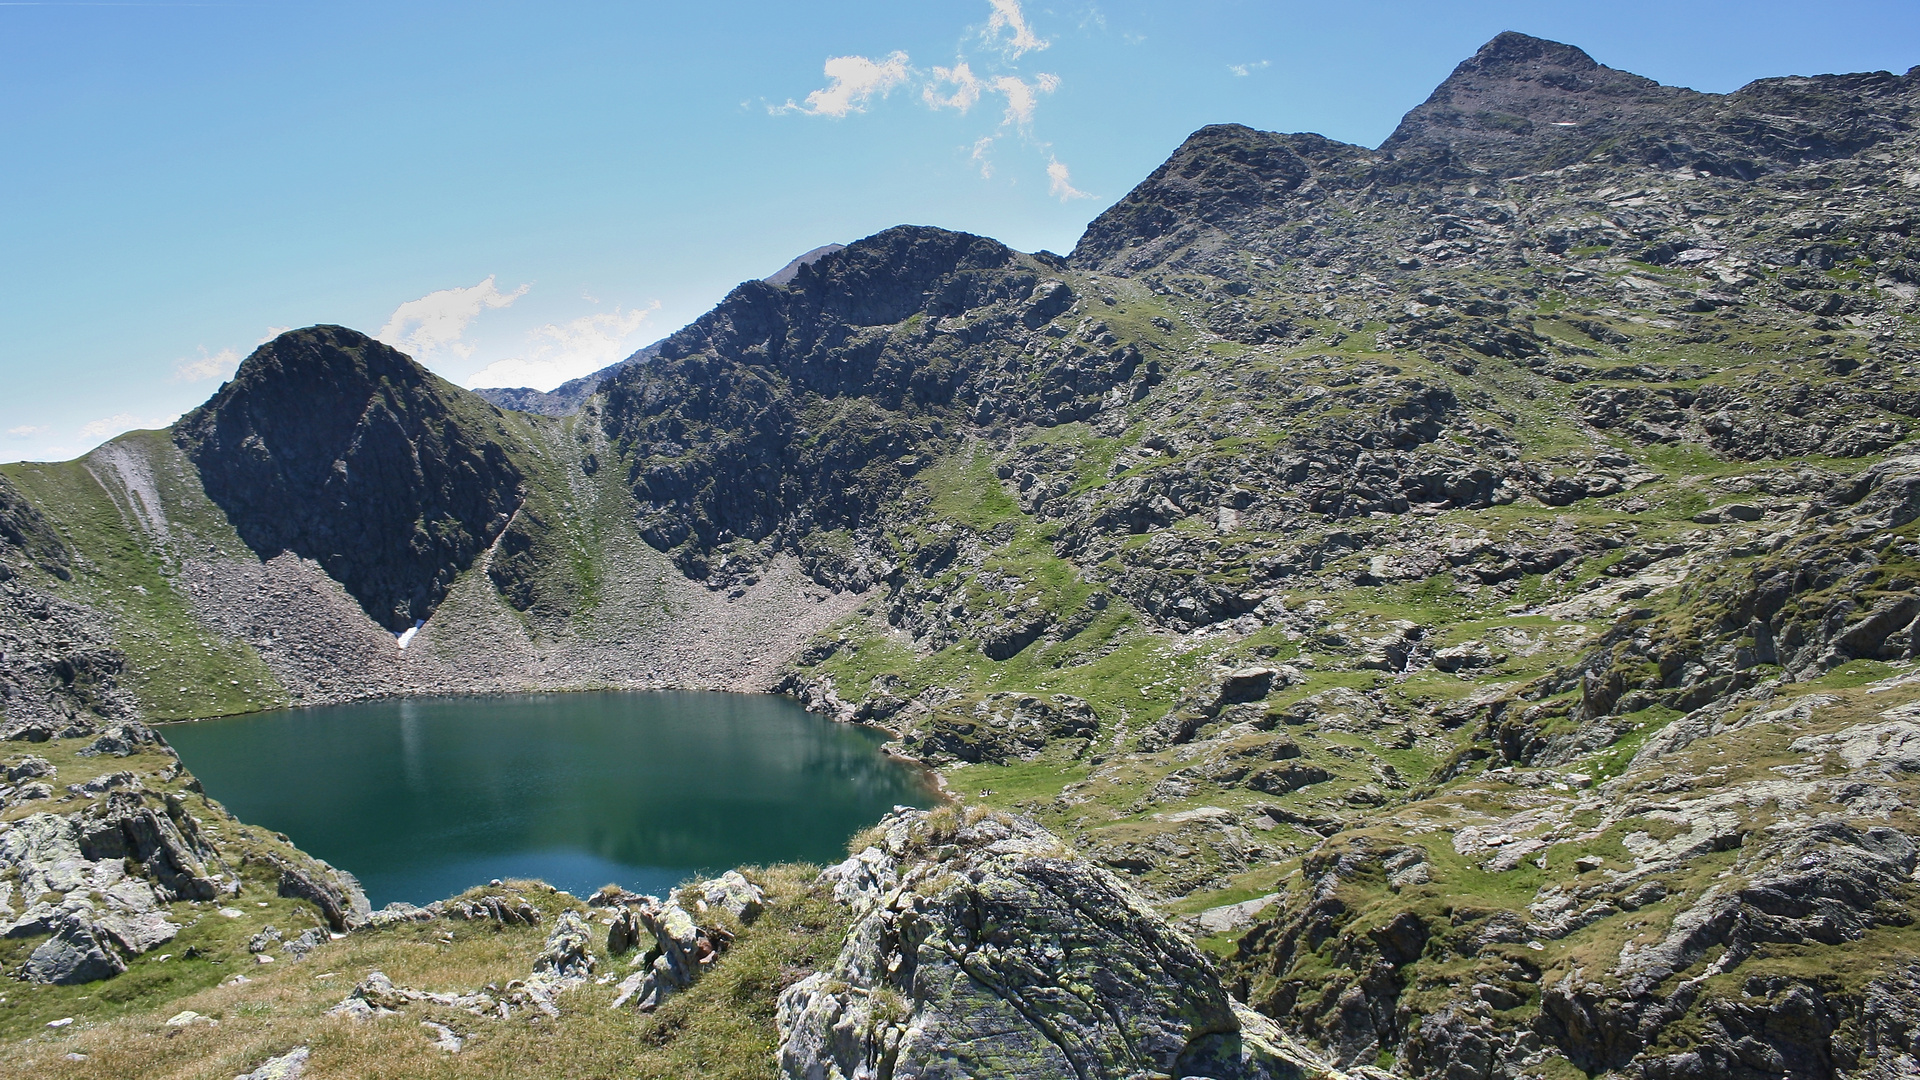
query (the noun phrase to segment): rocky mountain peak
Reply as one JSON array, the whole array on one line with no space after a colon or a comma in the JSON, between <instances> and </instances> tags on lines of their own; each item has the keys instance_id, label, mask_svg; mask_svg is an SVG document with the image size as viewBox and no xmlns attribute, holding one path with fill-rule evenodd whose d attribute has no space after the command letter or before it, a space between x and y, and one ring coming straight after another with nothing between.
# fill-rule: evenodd
<instances>
[{"instance_id":1,"label":"rocky mountain peak","mask_svg":"<svg viewBox=\"0 0 1920 1080\"><path fill-rule=\"evenodd\" d=\"M498 443L488 440L487 405L383 343L344 327L324 325L286 332L254 351L213 398L178 421L173 436L197 466L207 494L224 509L243 540L263 559L287 552L316 560L380 623L397 631L430 614L454 579L501 532L518 501L520 476Z\"/></svg>"},{"instance_id":2,"label":"rocky mountain peak","mask_svg":"<svg viewBox=\"0 0 1920 1080\"><path fill-rule=\"evenodd\" d=\"M1508 31L1495 38L1454 70L1423 104L1410 111L1380 149L1396 156L1430 160L1444 172L1490 172L1502 176L1580 161L1606 139L1650 121L1681 119L1700 95L1599 64L1580 48Z\"/></svg>"},{"instance_id":3,"label":"rocky mountain peak","mask_svg":"<svg viewBox=\"0 0 1920 1080\"><path fill-rule=\"evenodd\" d=\"M1297 215L1300 203L1313 201L1326 185L1345 186L1367 173L1377 159L1373 152L1313 134L1278 134L1235 124L1210 125L1193 133L1159 168L1129 194L1090 223L1070 258L1076 268L1127 274L1161 264L1195 246L1211 249L1218 233L1270 229Z\"/></svg>"},{"instance_id":4,"label":"rocky mountain peak","mask_svg":"<svg viewBox=\"0 0 1920 1080\"><path fill-rule=\"evenodd\" d=\"M1474 75L1525 81L1596 72L1603 66L1578 47L1513 31L1505 31L1493 38L1470 58L1458 65L1450 78L1442 86L1443 90Z\"/></svg>"}]
</instances>

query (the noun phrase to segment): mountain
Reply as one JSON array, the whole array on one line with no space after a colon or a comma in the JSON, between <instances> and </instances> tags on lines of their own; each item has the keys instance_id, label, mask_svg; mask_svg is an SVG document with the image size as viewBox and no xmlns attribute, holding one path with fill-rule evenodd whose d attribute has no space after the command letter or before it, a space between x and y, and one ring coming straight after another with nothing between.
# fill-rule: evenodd
<instances>
[{"instance_id":1,"label":"mountain","mask_svg":"<svg viewBox=\"0 0 1920 1080\"><path fill-rule=\"evenodd\" d=\"M565 416L577 411L613 373L625 366L647 362L657 347L657 343L637 351L625 359L584 376L564 382L550 391L541 391L526 387L512 388L476 388L471 392L498 407L550 416Z\"/></svg>"},{"instance_id":2,"label":"mountain","mask_svg":"<svg viewBox=\"0 0 1920 1080\"><path fill-rule=\"evenodd\" d=\"M589 374L563 383L552 390L543 392L529 388L477 388L473 392L495 406L552 416L564 416L576 411L616 372L623 368L648 362L656 355L660 342L639 350L625 359ZM828 244L810 250L794 258L774 274L763 280L774 285L787 285L803 266L809 265L824 256L844 249L844 245Z\"/></svg>"},{"instance_id":3,"label":"mountain","mask_svg":"<svg viewBox=\"0 0 1920 1080\"><path fill-rule=\"evenodd\" d=\"M1504 33L1458 67L1377 149L1222 124L1197 131L1061 257L927 226L898 226L740 285L695 322L556 398L460 391L352 330L314 326L265 344L212 400L165 433L129 433L75 463L0 467L0 671L9 731L78 741L109 725L395 693L654 686L772 689L891 735L892 749L938 768L958 806L886 823L870 850L782 902L836 946L758 984L738 1013L674 1013L647 1037L748 1016L793 1076L962 1043L1095 1074L1572 1077L1896 1077L1920 1071L1920 678L1920 256L1916 72L1766 79L1718 96L1606 69L1575 47ZM1183 971L1191 1000L1155 997L1152 964ZM991 974L933 987L914 964Z\"/></svg>"}]
</instances>

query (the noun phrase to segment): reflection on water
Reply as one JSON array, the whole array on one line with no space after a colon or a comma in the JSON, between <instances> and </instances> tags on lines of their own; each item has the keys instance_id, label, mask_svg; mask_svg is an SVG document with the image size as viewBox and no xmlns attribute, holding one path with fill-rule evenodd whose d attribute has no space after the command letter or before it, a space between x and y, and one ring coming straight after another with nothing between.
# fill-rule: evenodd
<instances>
[{"instance_id":1,"label":"reflection on water","mask_svg":"<svg viewBox=\"0 0 1920 1080\"><path fill-rule=\"evenodd\" d=\"M932 797L920 773L879 755L877 735L809 715L789 700L766 695L662 692L529 695L402 699L286 711L168 726L163 732L208 791L243 820L285 833L304 849L359 876L375 906L394 900L425 903L495 877L538 876L580 895L609 882L654 893L697 871L754 863L838 858L848 837L898 803L925 805Z\"/></svg>"}]
</instances>

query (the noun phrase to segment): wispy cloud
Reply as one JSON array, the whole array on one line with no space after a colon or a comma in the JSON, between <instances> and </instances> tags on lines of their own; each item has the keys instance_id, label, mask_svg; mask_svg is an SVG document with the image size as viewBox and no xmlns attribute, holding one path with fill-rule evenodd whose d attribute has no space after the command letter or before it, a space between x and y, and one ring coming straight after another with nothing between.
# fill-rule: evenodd
<instances>
[{"instance_id":1,"label":"wispy cloud","mask_svg":"<svg viewBox=\"0 0 1920 1080\"><path fill-rule=\"evenodd\" d=\"M964 114L979 100L984 84L972 72L970 66L961 60L952 68L934 66L932 79L922 89L922 99L932 109L953 108ZM955 88L950 94L943 93L941 88L950 84Z\"/></svg>"},{"instance_id":2,"label":"wispy cloud","mask_svg":"<svg viewBox=\"0 0 1920 1080\"><path fill-rule=\"evenodd\" d=\"M533 343L527 354L493 362L467 380L470 387L529 387L544 391L617 362L635 350L634 338L661 304L657 300L646 307L594 313L561 324L549 323L528 334Z\"/></svg>"},{"instance_id":3,"label":"wispy cloud","mask_svg":"<svg viewBox=\"0 0 1920 1080\"><path fill-rule=\"evenodd\" d=\"M202 346L198 359L184 358L175 361L172 380L183 382L199 382L230 377L237 367L241 358L231 347L210 355Z\"/></svg>"},{"instance_id":4,"label":"wispy cloud","mask_svg":"<svg viewBox=\"0 0 1920 1080\"><path fill-rule=\"evenodd\" d=\"M988 42L998 45L1012 58L1016 59L1030 51L1044 50L1050 46L1051 42L1038 36L1029 25L1018 0L988 0L993 12L982 35Z\"/></svg>"},{"instance_id":5,"label":"wispy cloud","mask_svg":"<svg viewBox=\"0 0 1920 1080\"><path fill-rule=\"evenodd\" d=\"M130 430L163 428L172 423L178 416L140 418L130 413L124 412L90 422L81 426L76 433L84 440L101 441Z\"/></svg>"},{"instance_id":6,"label":"wispy cloud","mask_svg":"<svg viewBox=\"0 0 1920 1080\"><path fill-rule=\"evenodd\" d=\"M951 109L965 116L987 95L999 95L1005 103L998 129L978 136L966 150L971 163L985 180L996 175L990 154L1002 134L1017 132L1020 142L1041 154L1049 154L1050 144L1031 137L1040 98L1058 90L1062 80L1054 73L1025 74L1005 68L1026 53L1046 49L1052 42L1039 36L1027 19L1019 0L987 0L990 10L987 24L964 31L961 54L950 67L912 68L907 53L897 50L881 60L855 55L834 57L824 63L829 85L807 95L804 101L768 107L771 114L800 114L841 118L866 110L873 99L887 97L894 88L904 85L918 86L920 103L935 111ZM987 70L979 73L964 54L965 42L983 39L1000 57L986 60ZM1083 197L1049 168L1052 191L1062 198Z\"/></svg>"},{"instance_id":7,"label":"wispy cloud","mask_svg":"<svg viewBox=\"0 0 1920 1080\"><path fill-rule=\"evenodd\" d=\"M1031 125L1039 95L1051 93L1059 86L1059 77L1049 74L1039 74L1029 83L1015 76L998 76L992 82L993 88L1005 96L1007 102L1003 124L1017 127L1023 130Z\"/></svg>"},{"instance_id":8,"label":"wispy cloud","mask_svg":"<svg viewBox=\"0 0 1920 1080\"><path fill-rule=\"evenodd\" d=\"M983 179L990 179L993 174L993 165L989 155L995 140L994 136L988 135L976 140L971 149L970 157L978 168Z\"/></svg>"},{"instance_id":9,"label":"wispy cloud","mask_svg":"<svg viewBox=\"0 0 1920 1080\"><path fill-rule=\"evenodd\" d=\"M1059 198L1063 203L1071 200L1091 197L1090 193L1079 190L1072 186L1068 166L1052 157L1046 171L1050 181L1049 193Z\"/></svg>"},{"instance_id":10,"label":"wispy cloud","mask_svg":"<svg viewBox=\"0 0 1920 1080\"><path fill-rule=\"evenodd\" d=\"M1269 67L1271 62L1267 60L1262 60L1243 64L1228 64L1228 69L1235 77L1246 77L1256 71Z\"/></svg>"},{"instance_id":11,"label":"wispy cloud","mask_svg":"<svg viewBox=\"0 0 1920 1080\"><path fill-rule=\"evenodd\" d=\"M876 95L883 97L909 77L908 55L902 51L896 51L879 61L856 55L833 57L824 62L824 73L830 81L828 86L808 94L803 105L790 100L784 105L771 108L773 112L793 112L842 118L851 113L865 111L867 101Z\"/></svg>"},{"instance_id":12,"label":"wispy cloud","mask_svg":"<svg viewBox=\"0 0 1920 1080\"><path fill-rule=\"evenodd\" d=\"M503 293L495 286L495 276L491 275L475 286L435 291L424 297L401 304L376 337L424 362L434 354L449 353L462 359L472 356L473 348L462 340L466 328L483 310L505 308L529 291L530 285L524 284L511 293Z\"/></svg>"},{"instance_id":13,"label":"wispy cloud","mask_svg":"<svg viewBox=\"0 0 1920 1080\"><path fill-rule=\"evenodd\" d=\"M26 439L51 430L47 425L24 425L7 429L6 433L9 437L17 439Z\"/></svg>"},{"instance_id":14,"label":"wispy cloud","mask_svg":"<svg viewBox=\"0 0 1920 1080\"><path fill-rule=\"evenodd\" d=\"M113 416L96 420L83 425L78 432L83 438L94 438L105 437L136 428L137 419L130 413L120 413Z\"/></svg>"}]
</instances>

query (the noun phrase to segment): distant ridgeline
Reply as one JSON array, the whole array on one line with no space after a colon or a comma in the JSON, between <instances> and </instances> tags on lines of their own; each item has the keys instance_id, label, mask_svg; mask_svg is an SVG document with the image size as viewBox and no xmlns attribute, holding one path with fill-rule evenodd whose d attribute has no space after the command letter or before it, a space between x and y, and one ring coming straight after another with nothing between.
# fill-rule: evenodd
<instances>
[{"instance_id":1,"label":"distant ridgeline","mask_svg":"<svg viewBox=\"0 0 1920 1080\"><path fill-rule=\"evenodd\" d=\"M886 728L899 751L940 768L958 800L1031 816L1061 844L1017 825L1024 875L1071 863L1073 887L1125 896L1203 946L1167 945L1216 995L1164 1015L1213 1017L1161 1060L1060 1042L1079 1076L1196 1069L1204 1039L1279 1039L1330 1070L1376 1067L1404 1076L1877 1077L1920 1072L1920 668L1920 324L1920 74L1766 79L1724 96L1677 89L1598 65L1581 50L1509 32L1465 62L1376 149L1226 125L1200 129L1061 256L909 225L811 252L622 363L554 390L463 391L357 331L322 325L280 335L168 432L130 432L74 462L0 466L0 704L8 737L78 739L119 724L392 694L659 686L778 690L842 719ZM812 982L794 1009L868 1009L898 1050L986 1025L908 976L854 992ZM1041 1030L1072 995L1007 987L997 1008ZM945 857L933 818L897 829L893 868ZM0 818L78 810L23 800L25 773L0 790ZM8 838L0 835L0 917L22 910ZM793 1076L833 1048L788 1042ZM1006 853L954 855L1009 873Z\"/></svg>"}]
</instances>

